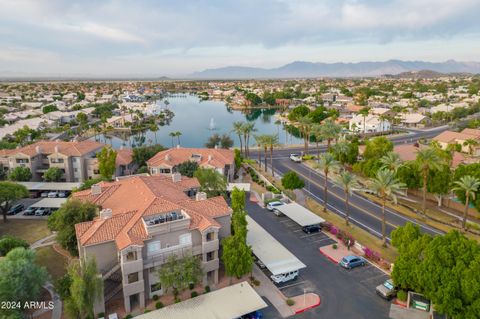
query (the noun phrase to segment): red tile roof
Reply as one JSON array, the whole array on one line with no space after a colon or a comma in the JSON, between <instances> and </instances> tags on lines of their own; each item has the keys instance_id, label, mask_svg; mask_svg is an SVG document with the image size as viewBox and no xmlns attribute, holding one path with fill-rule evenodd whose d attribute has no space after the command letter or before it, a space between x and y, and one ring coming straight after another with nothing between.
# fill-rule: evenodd
<instances>
[{"instance_id":1,"label":"red tile roof","mask_svg":"<svg viewBox=\"0 0 480 319\"><path fill-rule=\"evenodd\" d=\"M93 151L100 149L105 145L95 141L88 140L77 142L51 141L40 141L14 150L9 154L17 154L21 153L30 156L34 156L39 152L46 155L53 154L58 150L58 152L67 156L81 156Z\"/></svg>"},{"instance_id":2,"label":"red tile roof","mask_svg":"<svg viewBox=\"0 0 480 319\"><path fill-rule=\"evenodd\" d=\"M143 217L176 211L184 211L191 217L190 229L198 229L202 231L209 227L220 227L215 218L231 214L231 209L222 197L218 197L197 201L188 197L184 192L192 188L199 188L199 182L193 178L183 177L179 182L174 182L170 176L158 176L135 176L114 182L102 182L98 184L101 188L101 193L93 196L90 189L74 193L73 197L84 201L88 201L112 210L112 217L105 219L99 217L92 221L75 225L77 237L82 245L91 245L114 240L119 250L123 249L131 245L143 245L143 241L149 237L144 225Z\"/></svg>"},{"instance_id":3,"label":"red tile roof","mask_svg":"<svg viewBox=\"0 0 480 319\"><path fill-rule=\"evenodd\" d=\"M233 165L234 161L234 154L232 150L224 149L193 148L192 148L174 148L165 150L158 153L153 157L147 161L148 166L153 167L164 166L173 167L186 161L193 160L198 161L199 165L205 167L223 168L227 165ZM192 155L198 155L196 158L192 157Z\"/></svg>"}]
</instances>

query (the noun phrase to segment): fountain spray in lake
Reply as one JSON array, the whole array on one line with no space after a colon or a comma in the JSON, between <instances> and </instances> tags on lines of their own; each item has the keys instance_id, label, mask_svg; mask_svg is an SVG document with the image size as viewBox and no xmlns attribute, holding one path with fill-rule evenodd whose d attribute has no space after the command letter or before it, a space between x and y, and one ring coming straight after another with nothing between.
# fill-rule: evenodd
<instances>
[{"instance_id":1,"label":"fountain spray in lake","mask_svg":"<svg viewBox=\"0 0 480 319\"><path fill-rule=\"evenodd\" d=\"M209 129L211 130L215 130L216 128L214 120L214 118L211 118L210 120Z\"/></svg>"}]
</instances>

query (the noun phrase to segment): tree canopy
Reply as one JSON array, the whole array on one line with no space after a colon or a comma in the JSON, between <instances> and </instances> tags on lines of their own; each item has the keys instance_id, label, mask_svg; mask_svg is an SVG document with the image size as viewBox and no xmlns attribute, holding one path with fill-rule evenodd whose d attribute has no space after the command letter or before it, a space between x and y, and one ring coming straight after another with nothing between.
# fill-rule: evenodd
<instances>
[{"instance_id":1,"label":"tree canopy","mask_svg":"<svg viewBox=\"0 0 480 319\"><path fill-rule=\"evenodd\" d=\"M8 179L12 181L28 181L32 178L32 174L30 168L26 167L20 167L20 166L11 170L8 175Z\"/></svg>"},{"instance_id":2,"label":"tree canopy","mask_svg":"<svg viewBox=\"0 0 480 319\"><path fill-rule=\"evenodd\" d=\"M282 184L283 187L287 189L298 189L302 188L306 185L305 184L304 180L299 177L297 173L293 171L290 171L284 175L281 180Z\"/></svg>"},{"instance_id":3,"label":"tree canopy","mask_svg":"<svg viewBox=\"0 0 480 319\"><path fill-rule=\"evenodd\" d=\"M195 172L198 168L199 166L197 162L193 161L186 161L180 164L175 167L176 171L182 175L182 176L193 177Z\"/></svg>"},{"instance_id":4,"label":"tree canopy","mask_svg":"<svg viewBox=\"0 0 480 319\"><path fill-rule=\"evenodd\" d=\"M117 152L111 148L109 147L104 147L101 152L97 155L100 175L106 179L111 179L115 172L116 166L116 162Z\"/></svg>"},{"instance_id":5,"label":"tree canopy","mask_svg":"<svg viewBox=\"0 0 480 319\"><path fill-rule=\"evenodd\" d=\"M47 169L44 174L43 177L46 182L59 182L61 179L63 175L63 173L60 168L55 167L51 167Z\"/></svg>"},{"instance_id":6,"label":"tree canopy","mask_svg":"<svg viewBox=\"0 0 480 319\"><path fill-rule=\"evenodd\" d=\"M310 109L305 105L299 105L291 110L289 113L288 118L291 121L297 121L298 119L307 115L310 113Z\"/></svg>"},{"instance_id":7,"label":"tree canopy","mask_svg":"<svg viewBox=\"0 0 480 319\"><path fill-rule=\"evenodd\" d=\"M205 192L209 198L211 197L225 194L227 185L225 177L215 170L213 169L199 167L194 174L194 175L198 180L200 184L200 191Z\"/></svg>"},{"instance_id":8,"label":"tree canopy","mask_svg":"<svg viewBox=\"0 0 480 319\"><path fill-rule=\"evenodd\" d=\"M165 149L166 148L161 145L157 144L158 145L145 146L133 148L133 161L140 167L146 166L146 161L153 157L155 155L159 152L165 150Z\"/></svg>"},{"instance_id":9,"label":"tree canopy","mask_svg":"<svg viewBox=\"0 0 480 319\"><path fill-rule=\"evenodd\" d=\"M7 222L7 213L11 207L14 202L21 198L27 197L29 194L27 189L22 185L16 183L4 181L0 183L0 209L3 215L4 222Z\"/></svg>"},{"instance_id":10,"label":"tree canopy","mask_svg":"<svg viewBox=\"0 0 480 319\"><path fill-rule=\"evenodd\" d=\"M76 233L75 232L75 224L87 221L91 221L97 214L97 206L88 202L83 202L77 199L70 199L48 218L48 225L50 229L57 232L56 240L63 248L68 250L73 255L77 256L78 254Z\"/></svg>"},{"instance_id":11,"label":"tree canopy","mask_svg":"<svg viewBox=\"0 0 480 319\"><path fill-rule=\"evenodd\" d=\"M167 293L169 289L174 288L178 291L184 291L189 285L191 283L195 284L199 282L203 275L200 260L197 256L193 256L189 255L179 258L174 254L168 257L167 262L160 267L157 273L157 275L163 288Z\"/></svg>"},{"instance_id":12,"label":"tree canopy","mask_svg":"<svg viewBox=\"0 0 480 319\"><path fill-rule=\"evenodd\" d=\"M25 240L8 235L5 235L0 238L0 256L4 256L9 252L15 248L20 247L27 248L30 246L29 245Z\"/></svg>"}]
</instances>

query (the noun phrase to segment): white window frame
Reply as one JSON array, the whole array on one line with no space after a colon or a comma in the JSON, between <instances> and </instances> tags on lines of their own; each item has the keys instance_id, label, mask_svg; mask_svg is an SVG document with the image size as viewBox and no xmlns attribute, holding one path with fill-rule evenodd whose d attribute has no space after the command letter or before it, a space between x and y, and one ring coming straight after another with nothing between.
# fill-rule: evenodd
<instances>
[{"instance_id":1,"label":"white window frame","mask_svg":"<svg viewBox=\"0 0 480 319\"><path fill-rule=\"evenodd\" d=\"M147 243L147 254L150 255L154 254L159 251L161 250L161 242L159 239L158 241L154 241ZM157 249L152 249L155 248Z\"/></svg>"},{"instance_id":2,"label":"white window frame","mask_svg":"<svg viewBox=\"0 0 480 319\"><path fill-rule=\"evenodd\" d=\"M191 233L184 233L186 234L181 234L179 237L179 243L180 245L184 245L191 244L192 242L192 238Z\"/></svg>"}]
</instances>

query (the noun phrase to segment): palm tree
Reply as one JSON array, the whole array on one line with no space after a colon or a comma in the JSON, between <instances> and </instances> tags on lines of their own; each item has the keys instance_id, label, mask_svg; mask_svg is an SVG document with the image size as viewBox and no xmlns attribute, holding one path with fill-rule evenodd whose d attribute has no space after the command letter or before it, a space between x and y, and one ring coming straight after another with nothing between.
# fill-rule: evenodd
<instances>
[{"instance_id":1,"label":"palm tree","mask_svg":"<svg viewBox=\"0 0 480 319\"><path fill-rule=\"evenodd\" d=\"M255 127L255 123L253 123L247 122L242 125L242 132L244 136L245 150L245 155L248 159L249 155L249 142L250 136L252 132L256 131Z\"/></svg>"},{"instance_id":2,"label":"palm tree","mask_svg":"<svg viewBox=\"0 0 480 319\"><path fill-rule=\"evenodd\" d=\"M159 127L156 123L152 123L150 126L150 130L154 132L155 140L155 144L158 144L157 137L157 133L159 129Z\"/></svg>"},{"instance_id":3,"label":"palm tree","mask_svg":"<svg viewBox=\"0 0 480 319\"><path fill-rule=\"evenodd\" d=\"M273 157L273 148L279 145L279 142L278 135L264 135L265 142L268 146L270 150L270 163L271 167L272 177L274 177Z\"/></svg>"},{"instance_id":4,"label":"palm tree","mask_svg":"<svg viewBox=\"0 0 480 319\"><path fill-rule=\"evenodd\" d=\"M474 147L479 145L479 142L477 140L473 139L467 139L463 144L463 146L468 146L469 154L472 155L473 155L475 149L476 148Z\"/></svg>"},{"instance_id":5,"label":"palm tree","mask_svg":"<svg viewBox=\"0 0 480 319\"><path fill-rule=\"evenodd\" d=\"M232 132L233 132L238 135L240 146L240 152L243 153L243 142L242 138L244 122L238 121L233 123L233 127Z\"/></svg>"},{"instance_id":6,"label":"palm tree","mask_svg":"<svg viewBox=\"0 0 480 319\"><path fill-rule=\"evenodd\" d=\"M308 147L310 136L312 124L312 122L311 118L307 116L303 116L298 119L298 121L299 129L304 139L304 153L307 154L308 152Z\"/></svg>"},{"instance_id":7,"label":"palm tree","mask_svg":"<svg viewBox=\"0 0 480 319\"><path fill-rule=\"evenodd\" d=\"M417 151L416 157L416 161L420 168L423 179L423 190L422 209L425 213L426 207L427 180L430 169L440 169L442 164L443 160L438 154L436 150L432 148L427 148Z\"/></svg>"},{"instance_id":8,"label":"palm tree","mask_svg":"<svg viewBox=\"0 0 480 319\"><path fill-rule=\"evenodd\" d=\"M176 136L176 132L170 132L169 135L172 139L171 143L172 141L172 149L174 146L174 137Z\"/></svg>"},{"instance_id":9,"label":"palm tree","mask_svg":"<svg viewBox=\"0 0 480 319\"><path fill-rule=\"evenodd\" d=\"M180 136L183 134L179 131L176 131L175 134L176 138L177 136L178 145L180 145Z\"/></svg>"},{"instance_id":10,"label":"palm tree","mask_svg":"<svg viewBox=\"0 0 480 319\"><path fill-rule=\"evenodd\" d=\"M348 142L345 137L341 137L336 144L332 147L333 153L340 162L340 163L345 164L348 160L348 155L350 151L350 147Z\"/></svg>"},{"instance_id":11,"label":"palm tree","mask_svg":"<svg viewBox=\"0 0 480 319\"><path fill-rule=\"evenodd\" d=\"M363 117L363 134L365 137L366 131L366 117L368 116L370 109L368 107L364 107L357 113Z\"/></svg>"},{"instance_id":12,"label":"palm tree","mask_svg":"<svg viewBox=\"0 0 480 319\"><path fill-rule=\"evenodd\" d=\"M352 194L353 190L358 189L360 186L358 182L357 175L353 174L346 170L343 170L336 178L336 182L341 185L345 193L345 205L346 213L345 218L346 224L348 227L349 223L349 198Z\"/></svg>"},{"instance_id":13,"label":"palm tree","mask_svg":"<svg viewBox=\"0 0 480 319\"><path fill-rule=\"evenodd\" d=\"M320 153L319 144L323 139L323 136L322 125L318 124L313 124L311 129L313 136L314 136L317 150L317 161L318 161L320 157Z\"/></svg>"},{"instance_id":14,"label":"palm tree","mask_svg":"<svg viewBox=\"0 0 480 319\"><path fill-rule=\"evenodd\" d=\"M331 119L326 119L321 127L322 129L322 134L325 139L327 139L327 149L330 150L331 141L334 139L337 139L341 131L341 127L337 124Z\"/></svg>"},{"instance_id":15,"label":"palm tree","mask_svg":"<svg viewBox=\"0 0 480 319\"><path fill-rule=\"evenodd\" d=\"M380 163L382 164L381 169L387 169L392 171L396 174L399 168L403 165L403 161L401 159L399 153L390 152L380 158Z\"/></svg>"},{"instance_id":16,"label":"palm tree","mask_svg":"<svg viewBox=\"0 0 480 319\"><path fill-rule=\"evenodd\" d=\"M261 148L264 144L263 141L264 135L254 135L254 138L256 142L257 147L259 148L258 153L258 163L260 167L261 165Z\"/></svg>"},{"instance_id":17,"label":"palm tree","mask_svg":"<svg viewBox=\"0 0 480 319\"><path fill-rule=\"evenodd\" d=\"M375 177L370 179L369 188L372 192L376 194L382 201L382 233L383 245L386 246L387 245L386 236L386 225L385 206L387 200L392 200L395 204L397 200L396 194L402 194L402 190L406 188L405 184L398 181L392 171L385 169L381 169L377 171L377 172Z\"/></svg>"},{"instance_id":18,"label":"palm tree","mask_svg":"<svg viewBox=\"0 0 480 319\"><path fill-rule=\"evenodd\" d=\"M340 166L340 164L334 157L331 153L326 153L321 156L319 161L318 162L315 167L322 170L325 176L324 189L324 211L328 210L327 209L327 205L328 185L328 174L334 170L338 169Z\"/></svg>"},{"instance_id":19,"label":"palm tree","mask_svg":"<svg viewBox=\"0 0 480 319\"><path fill-rule=\"evenodd\" d=\"M475 201L476 193L480 186L480 180L477 178L469 175L461 177L459 181L455 181L454 183L456 186L451 190L461 192L465 193L465 205L464 214L462 222L462 226L463 230L466 230L466 222L468 214L468 210L470 202L470 198Z\"/></svg>"}]
</instances>

